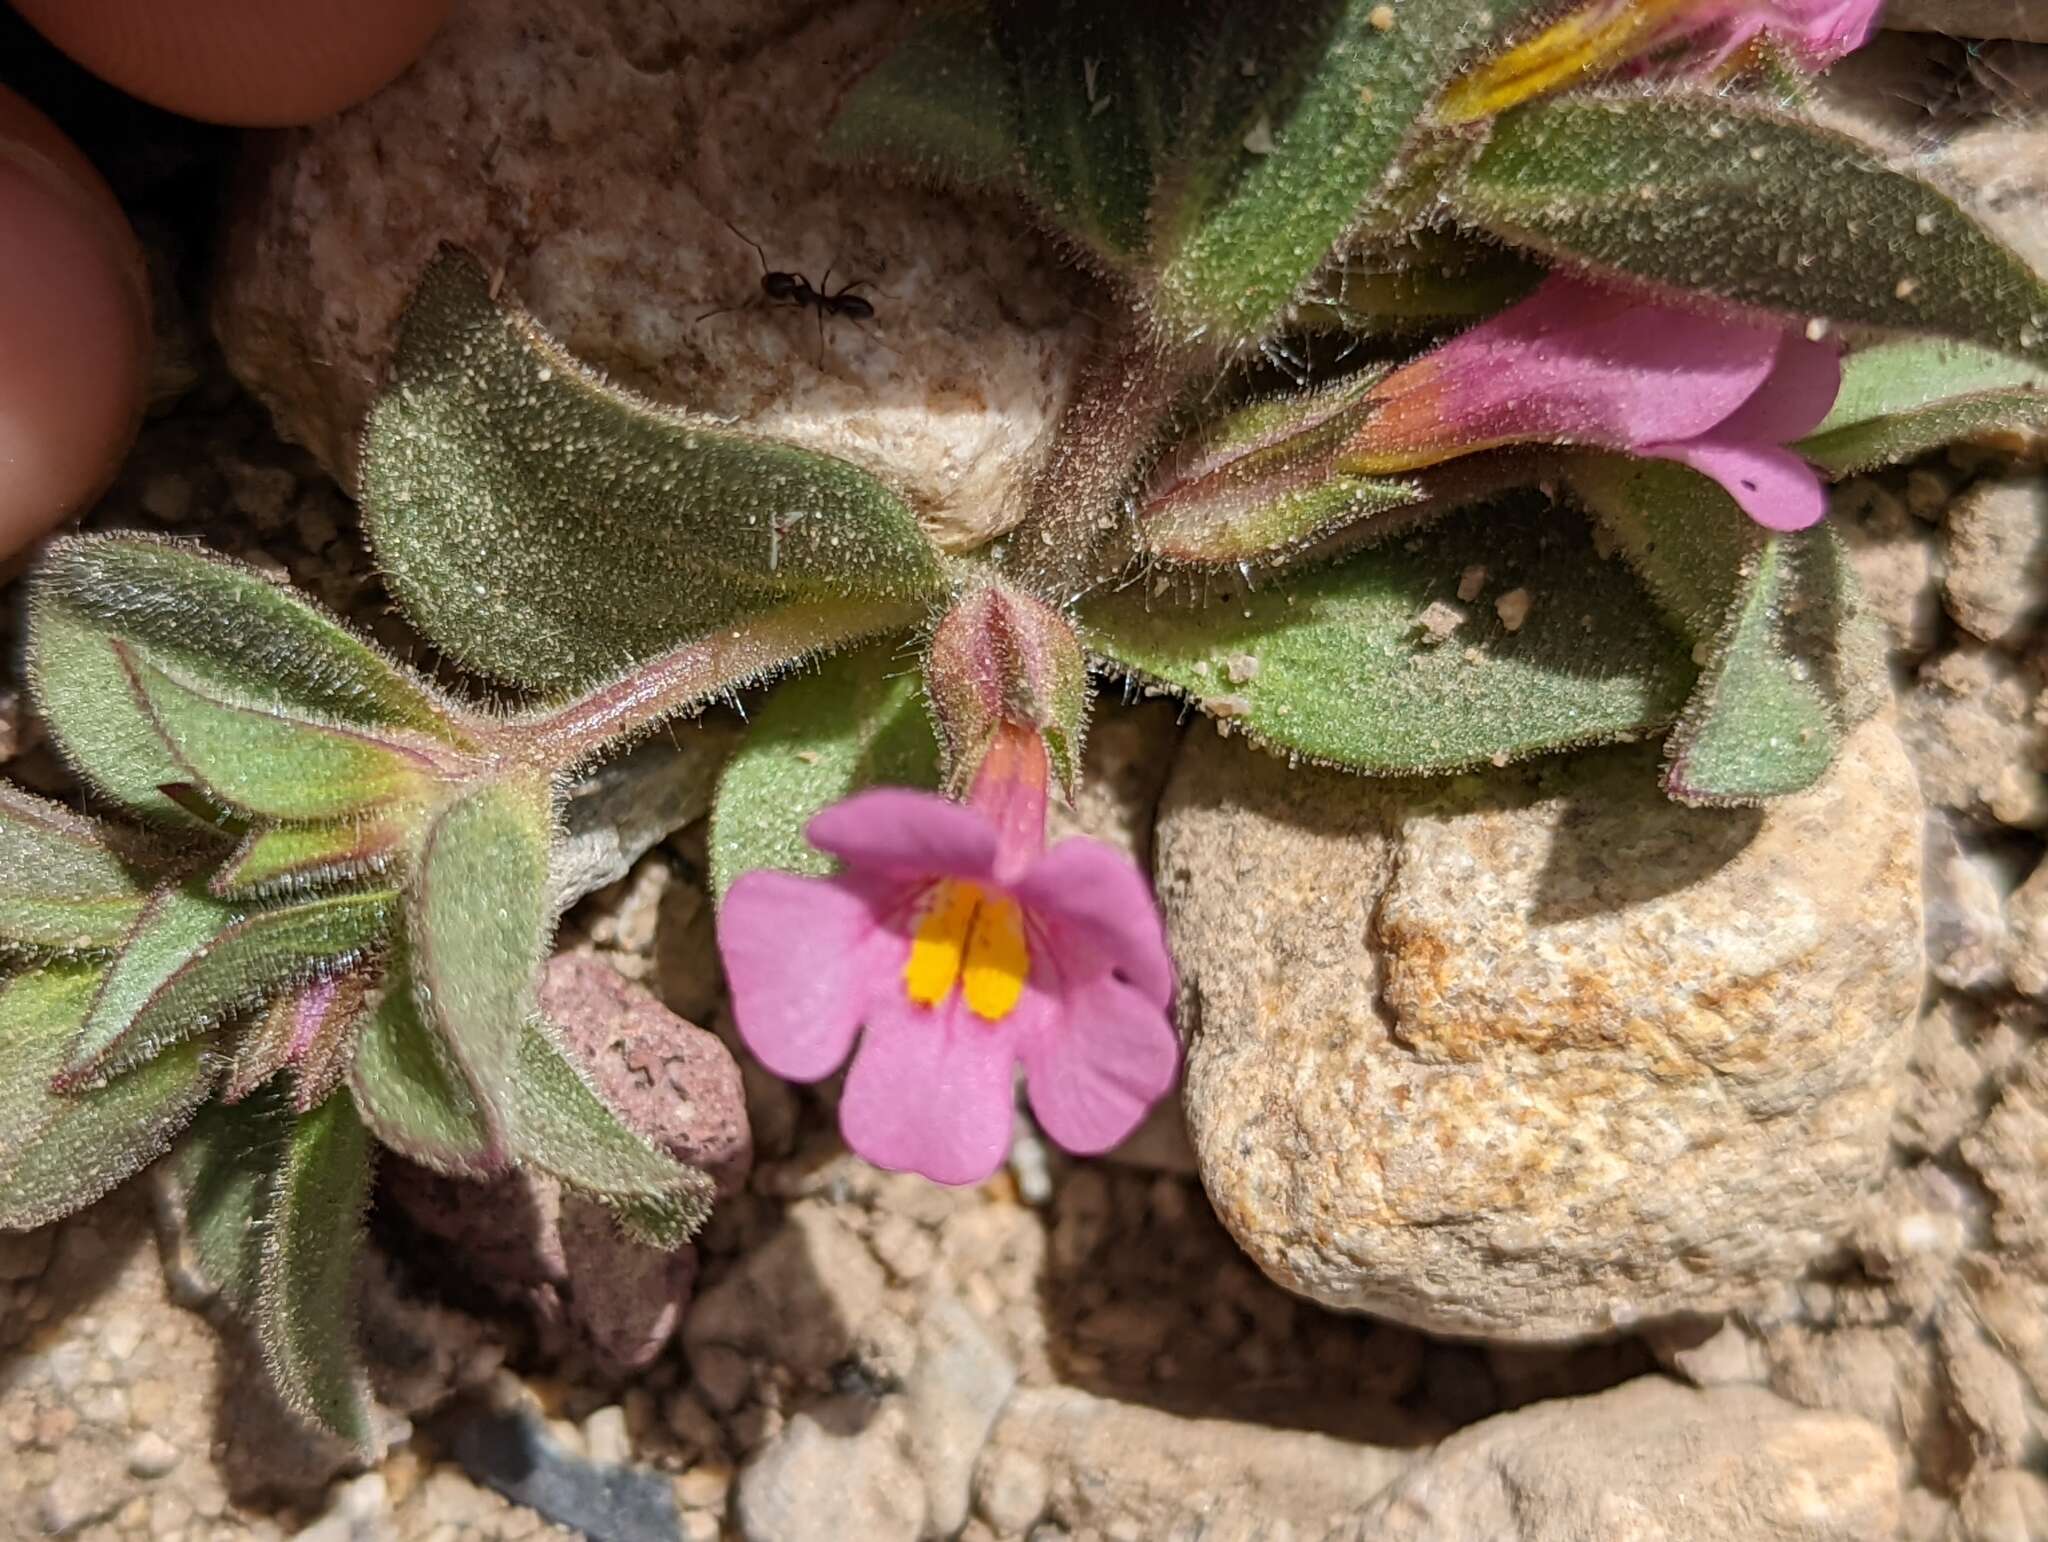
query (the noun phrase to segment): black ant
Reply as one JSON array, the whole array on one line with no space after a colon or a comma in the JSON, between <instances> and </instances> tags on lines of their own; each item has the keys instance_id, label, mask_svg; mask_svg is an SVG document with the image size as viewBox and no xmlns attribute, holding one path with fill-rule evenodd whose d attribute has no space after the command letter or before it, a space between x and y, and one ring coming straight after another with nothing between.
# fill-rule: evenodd
<instances>
[{"instance_id":1,"label":"black ant","mask_svg":"<svg viewBox=\"0 0 2048 1542\"><path fill-rule=\"evenodd\" d=\"M818 365L822 368L824 345L824 322L827 315L857 323L874 318L876 310L870 301L852 291L872 286L870 281L860 280L844 285L836 292L826 292L832 270L828 267L821 285L815 288L804 274L770 269L763 248L726 220L729 230L755 250L762 266L761 291L770 304L814 309L818 320ZM755 301L740 305L715 309L698 316L697 322L750 307Z\"/></svg>"}]
</instances>

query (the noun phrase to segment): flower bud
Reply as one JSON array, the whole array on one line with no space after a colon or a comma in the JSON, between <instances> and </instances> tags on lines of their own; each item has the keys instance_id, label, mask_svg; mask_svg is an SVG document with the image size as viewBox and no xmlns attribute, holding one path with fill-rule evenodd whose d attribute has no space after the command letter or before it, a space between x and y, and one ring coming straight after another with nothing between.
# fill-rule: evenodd
<instances>
[{"instance_id":1,"label":"flower bud","mask_svg":"<svg viewBox=\"0 0 2048 1542\"><path fill-rule=\"evenodd\" d=\"M1072 626L1058 610L1020 591L991 581L964 593L940 621L931 640L925 670L951 785L957 793L969 787L1004 724L1040 734L1063 792L1072 795L1088 706L1085 652Z\"/></svg>"}]
</instances>

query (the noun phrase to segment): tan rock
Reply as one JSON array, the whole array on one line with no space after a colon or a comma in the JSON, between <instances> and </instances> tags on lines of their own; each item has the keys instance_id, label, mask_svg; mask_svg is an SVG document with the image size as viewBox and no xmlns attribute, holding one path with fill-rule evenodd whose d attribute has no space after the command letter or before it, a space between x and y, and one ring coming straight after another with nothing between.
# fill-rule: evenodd
<instances>
[{"instance_id":1,"label":"tan rock","mask_svg":"<svg viewBox=\"0 0 2048 1542\"><path fill-rule=\"evenodd\" d=\"M1201 1535L1206 1538L1374 1536L1346 1529L1348 1520L1410 1464L1411 1453L1223 1419L1191 1419L1066 1388L1021 1389L1011 1398L980 1461L977 1485L985 1511L1044 1512L1068 1533L1153 1538Z\"/></svg>"},{"instance_id":2,"label":"tan rock","mask_svg":"<svg viewBox=\"0 0 2048 1542\"><path fill-rule=\"evenodd\" d=\"M214 299L215 324L231 367L272 409L280 429L350 483L361 421L390 355L395 321L411 284L440 241L466 245L572 350L626 386L859 462L899 483L941 539L960 545L1007 526L1057 415L1089 326L1078 286L1008 200L963 201L822 159L820 137L852 84L894 45L912 8L877 0L821 8L791 0L672 0L597 8L576 0L476 0L459 8L423 59L369 102L308 128L271 136L246 181ZM806 310L761 304L763 265L827 281L872 280L873 323L827 322Z\"/></svg>"},{"instance_id":3,"label":"tan rock","mask_svg":"<svg viewBox=\"0 0 2048 1542\"><path fill-rule=\"evenodd\" d=\"M1887 724L1859 729L1827 783L1762 813L1684 810L1661 797L1650 749L1619 750L1429 786L1360 780L1299 769L1207 735L1192 735L1163 804L1156 865L1193 1029L1184 1091L1203 1177L1219 1216L1277 1282L1328 1305L1372 1311L1429 1330L1529 1341L1570 1337L1677 1311L1718 1312L1792 1276L1839 1238L1885 1168L1885 1137L1920 990L1918 813L1910 768Z\"/></svg>"},{"instance_id":4,"label":"tan rock","mask_svg":"<svg viewBox=\"0 0 2048 1542\"><path fill-rule=\"evenodd\" d=\"M1929 802L1978 819L2030 828L2048 825L2048 780L2040 773L2043 756L2042 723L2036 715L2040 683L2032 669L1999 649L1964 645L1928 662L1920 671L1916 689L1907 700L1900 724Z\"/></svg>"},{"instance_id":5,"label":"tan rock","mask_svg":"<svg viewBox=\"0 0 2048 1542\"><path fill-rule=\"evenodd\" d=\"M1986 478L1967 489L1948 510L1944 522L1944 596L1949 612L1966 631L1987 642L2010 641L2027 631L2037 612L2041 585L2048 572L2048 478L2038 472Z\"/></svg>"},{"instance_id":6,"label":"tan rock","mask_svg":"<svg viewBox=\"0 0 2048 1542\"><path fill-rule=\"evenodd\" d=\"M2016 1469L1988 1469L1973 1475L1958 1507L1962 1537L1969 1542L2048 1542L2048 1482L2035 1472Z\"/></svg>"},{"instance_id":7,"label":"tan rock","mask_svg":"<svg viewBox=\"0 0 2048 1542\"><path fill-rule=\"evenodd\" d=\"M2036 1042L1977 1131L1964 1139L1960 1147L1964 1160L1977 1174L1994 1205L1993 1232L1999 1246L2019 1255L2038 1272L2048 1269L2048 1152L2048 1044Z\"/></svg>"},{"instance_id":8,"label":"tan rock","mask_svg":"<svg viewBox=\"0 0 2048 1542\"><path fill-rule=\"evenodd\" d=\"M2006 901L2005 965L2014 986L2026 995L2037 997L2048 995L2048 860L2043 860Z\"/></svg>"},{"instance_id":9,"label":"tan rock","mask_svg":"<svg viewBox=\"0 0 2048 1542\"><path fill-rule=\"evenodd\" d=\"M1362 1517L1354 1534L1381 1542L1566 1542L1605 1537L1650 1542L1866 1542L1897 1534L1898 1465L1877 1428L1852 1416L1801 1411L1754 1386L1698 1391L1649 1377L1593 1397L1544 1403L1489 1419L1447 1440L1382 1495Z\"/></svg>"},{"instance_id":10,"label":"tan rock","mask_svg":"<svg viewBox=\"0 0 2048 1542\"><path fill-rule=\"evenodd\" d=\"M1883 628L1893 654L1916 658L1929 652L1939 640L1941 621L1939 591L1940 553L1935 533L1925 522L1915 518L1895 491L1876 479L1859 477L1841 485L1831 494L1829 527L1841 537L1857 575L1867 608Z\"/></svg>"}]
</instances>

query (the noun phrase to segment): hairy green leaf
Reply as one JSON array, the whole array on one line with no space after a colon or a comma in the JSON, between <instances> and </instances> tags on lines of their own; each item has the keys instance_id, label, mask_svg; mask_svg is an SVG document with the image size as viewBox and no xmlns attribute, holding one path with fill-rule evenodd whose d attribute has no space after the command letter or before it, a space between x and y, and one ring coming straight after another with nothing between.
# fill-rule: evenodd
<instances>
[{"instance_id":1,"label":"hairy green leaf","mask_svg":"<svg viewBox=\"0 0 2048 1542\"><path fill-rule=\"evenodd\" d=\"M348 1074L358 1032L367 1011L367 993L374 980L363 971L343 971L294 986L273 1000L258 1020L241 1035L221 1097L230 1102L242 1099L289 1067L292 1074L292 1107L302 1114L325 1100Z\"/></svg>"},{"instance_id":2,"label":"hairy green leaf","mask_svg":"<svg viewBox=\"0 0 2048 1542\"><path fill-rule=\"evenodd\" d=\"M539 969L553 918L547 906L553 794L545 776L485 782L444 813L429 834L409 893L407 929L413 993L422 1017L434 1028L489 1118L501 1118L516 1092L517 1064L526 1023L538 1010Z\"/></svg>"},{"instance_id":3,"label":"hairy green leaf","mask_svg":"<svg viewBox=\"0 0 2048 1542\"><path fill-rule=\"evenodd\" d=\"M1476 47L1545 0L1494 0L1482 7L1465 0L1403 0L1392 7L1373 0L1345 0L1338 6L1229 6L1237 52L1269 58L1280 19L1320 34L1310 72L1284 101L1267 101L1270 149L1252 149L1239 134L1225 167L1209 171L1194 217L1182 220L1188 239L1163 256L1156 303L1168 320L1248 338L1265 333L1365 208L1392 180L1421 114ZM1227 136L1236 124L1212 113L1207 123Z\"/></svg>"},{"instance_id":4,"label":"hairy green leaf","mask_svg":"<svg viewBox=\"0 0 2048 1542\"><path fill-rule=\"evenodd\" d=\"M564 1051L556 1028L537 1016L525 1025L506 1114L509 1138L517 1155L564 1182L607 1203L631 1233L652 1247L676 1247L689 1238L709 1215L714 1185L707 1173L674 1161L625 1124Z\"/></svg>"},{"instance_id":5,"label":"hairy green leaf","mask_svg":"<svg viewBox=\"0 0 2048 1542\"><path fill-rule=\"evenodd\" d=\"M1904 461L1957 440L1993 433L2048 427L2048 373L2009 355L1964 342L1937 338L1900 338L1858 350L1845 358L1842 387L1830 416L1796 449L1831 475L1841 477Z\"/></svg>"},{"instance_id":6,"label":"hairy green leaf","mask_svg":"<svg viewBox=\"0 0 2048 1542\"><path fill-rule=\"evenodd\" d=\"M1657 731L1675 719L1693 674L1685 649L1658 621L1627 568L1600 560L1576 517L1526 500L1455 514L1428 530L1262 590L1218 585L1206 605L1190 606L1142 586L1094 601L1083 609L1097 649L1111 665L1141 681L1169 687L1265 745L1312 760L1378 774L1438 772Z\"/></svg>"},{"instance_id":7,"label":"hairy green leaf","mask_svg":"<svg viewBox=\"0 0 2048 1542\"><path fill-rule=\"evenodd\" d=\"M396 970L381 1001L360 1029L348 1081L359 1114L379 1142L433 1171L460 1177L481 1177L503 1169L507 1159L492 1117L473 1093L444 1042L422 1020L412 994Z\"/></svg>"},{"instance_id":8,"label":"hairy green leaf","mask_svg":"<svg viewBox=\"0 0 2048 1542\"><path fill-rule=\"evenodd\" d=\"M891 645L877 645L824 662L816 671L782 681L753 716L745 737L721 777L713 810L710 844L713 889L719 898L741 873L759 867L817 874L831 871L831 862L803 839L804 825L822 808L866 787L885 783L934 788L939 781L939 751L915 663Z\"/></svg>"},{"instance_id":9,"label":"hairy green leaf","mask_svg":"<svg viewBox=\"0 0 2048 1542\"><path fill-rule=\"evenodd\" d=\"M110 948L118 944L139 915L148 895L135 842L114 845L102 826L0 780L0 945L61 952Z\"/></svg>"},{"instance_id":10,"label":"hairy green leaf","mask_svg":"<svg viewBox=\"0 0 2048 1542\"><path fill-rule=\"evenodd\" d=\"M86 1207L154 1160L190 1118L216 1079L218 1062L205 1040L189 1039L138 1068L99 1087L75 1093L57 1093L52 1086L101 985L103 972L98 966L64 962L0 984L0 1230L33 1228Z\"/></svg>"},{"instance_id":11,"label":"hairy green leaf","mask_svg":"<svg viewBox=\"0 0 2048 1542\"><path fill-rule=\"evenodd\" d=\"M1823 528L1793 536L1773 535L1754 524L1718 485L1686 467L1667 462L1582 453L1569 461L1571 483L1617 550L1638 572L1673 625L1691 642L1703 671L1667 745L1666 789L1679 801L1696 804L1751 804L1812 786L1830 765L1847 723L1862 714L1858 676L1870 669L1852 587L1832 534Z\"/></svg>"},{"instance_id":12,"label":"hairy green leaf","mask_svg":"<svg viewBox=\"0 0 2048 1542\"><path fill-rule=\"evenodd\" d=\"M1358 242L1327 270L1316 290L1297 307L1296 322L1305 329L1341 331L1371 337L1393 337L1484 317L1528 295L1545 271L1526 256L1444 231L1405 232L1400 238Z\"/></svg>"},{"instance_id":13,"label":"hairy green leaf","mask_svg":"<svg viewBox=\"0 0 2048 1542\"><path fill-rule=\"evenodd\" d=\"M317 883L360 878L387 868L405 849L413 834L400 820L371 819L355 822L258 828L249 833L209 884L216 897L239 899L303 891Z\"/></svg>"},{"instance_id":14,"label":"hairy green leaf","mask_svg":"<svg viewBox=\"0 0 2048 1542\"><path fill-rule=\"evenodd\" d=\"M294 1123L269 1207L255 1313L257 1336L275 1385L289 1408L367 1453L371 1445L369 1392L357 1349L356 1273L363 1246L371 1175L371 1143L348 1095L337 1093Z\"/></svg>"},{"instance_id":15,"label":"hairy green leaf","mask_svg":"<svg viewBox=\"0 0 2048 1542\"><path fill-rule=\"evenodd\" d=\"M657 406L609 386L543 334L531 319L497 305L474 261L447 251L429 267L408 311L391 385L370 414L362 474L365 524L396 596L422 631L469 666L507 680L564 690L590 686L690 639L772 609L806 602L841 611L853 601L888 610L937 593L943 584L935 553L904 501L874 478L845 462Z\"/></svg>"},{"instance_id":16,"label":"hairy green leaf","mask_svg":"<svg viewBox=\"0 0 2048 1542\"><path fill-rule=\"evenodd\" d=\"M213 1100L199 1111L166 1166L181 1211L190 1267L238 1313L254 1311L271 1201L294 1122L281 1091L272 1087L236 1104Z\"/></svg>"},{"instance_id":17,"label":"hairy green leaf","mask_svg":"<svg viewBox=\"0 0 2048 1542\"><path fill-rule=\"evenodd\" d=\"M132 536L72 537L51 543L31 582L28 627L29 673L39 705L64 755L90 780L121 804L153 818L189 824L189 816L159 789L189 780L134 692L111 642L123 641L187 684L289 716L355 728L409 732L456 745L464 739L450 709L429 687L283 586L249 568L187 546Z\"/></svg>"},{"instance_id":18,"label":"hairy green leaf","mask_svg":"<svg viewBox=\"0 0 2048 1542\"><path fill-rule=\"evenodd\" d=\"M940 9L924 20L884 62L862 79L830 126L825 152L839 160L896 162L936 181L968 186L1007 181L1016 174L1018 157L1016 82L1008 62L996 48L988 6L970 0Z\"/></svg>"},{"instance_id":19,"label":"hairy green leaf","mask_svg":"<svg viewBox=\"0 0 2048 1542\"><path fill-rule=\"evenodd\" d=\"M1795 659L1788 658L1778 634L1777 618L1792 589L1790 562L1784 537L1768 538L1745 581L1741 598L1670 741L1666 787L1680 801L1698 804L1746 803L1803 790L1823 775L1839 747L1840 735L1817 685Z\"/></svg>"},{"instance_id":20,"label":"hairy green leaf","mask_svg":"<svg viewBox=\"0 0 2048 1542\"><path fill-rule=\"evenodd\" d=\"M1149 292L1148 307L1176 335L1245 339L1267 332L1325 256L1394 178L1422 111L1474 45L1541 0L1500 0L1482 9L1459 0L1406 0L1392 10L1374 0L1297 0L1280 7L1186 0L1111 5L1089 0L991 0L941 9L851 95L833 129L832 146L843 155L901 160L927 176L1013 184L1056 230L1101 265Z\"/></svg>"},{"instance_id":21,"label":"hairy green leaf","mask_svg":"<svg viewBox=\"0 0 2048 1542\"><path fill-rule=\"evenodd\" d=\"M216 687L192 684L157 666L130 645L117 640L110 644L142 704L188 779L214 802L243 816L294 821L331 820L420 795L433 780L437 767L425 748L300 718L274 706L231 699Z\"/></svg>"},{"instance_id":22,"label":"hairy green leaf","mask_svg":"<svg viewBox=\"0 0 2048 1542\"><path fill-rule=\"evenodd\" d=\"M1498 119L1487 147L1447 196L1460 219L1551 257L1786 313L1968 337L2002 348L2039 352L2048 333L2048 282L1940 190L1914 174L1892 168L1868 145L1742 97L1667 93L1564 98L1515 108Z\"/></svg>"},{"instance_id":23,"label":"hairy green leaf","mask_svg":"<svg viewBox=\"0 0 2048 1542\"><path fill-rule=\"evenodd\" d=\"M163 890L152 899L109 968L63 1069L68 1082L96 1084L255 1004L279 988L339 969L382 946L396 912L396 895L381 891L345 893L272 908L252 909L218 900L201 884Z\"/></svg>"},{"instance_id":24,"label":"hairy green leaf","mask_svg":"<svg viewBox=\"0 0 2048 1542\"><path fill-rule=\"evenodd\" d=\"M1342 473L1335 468L1335 456L1363 419L1362 399L1384 371L1366 371L1324 391L1281 395L1244 406L1205 426L1164 455L1137 500L1136 514L1145 551L1168 561L1228 565L1268 559L1306 545L1336 529L1421 502L1426 494L1416 482Z\"/></svg>"}]
</instances>

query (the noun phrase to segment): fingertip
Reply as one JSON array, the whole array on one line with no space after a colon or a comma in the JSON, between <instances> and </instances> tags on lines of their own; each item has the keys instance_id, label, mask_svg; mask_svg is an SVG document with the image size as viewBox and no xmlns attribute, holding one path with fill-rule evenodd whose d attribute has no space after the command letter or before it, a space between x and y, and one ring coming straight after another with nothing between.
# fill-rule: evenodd
<instances>
[{"instance_id":1,"label":"fingertip","mask_svg":"<svg viewBox=\"0 0 2048 1542\"><path fill-rule=\"evenodd\" d=\"M303 0L96 0L14 0L17 9L52 43L97 75L144 101L201 120L252 127L303 124L361 101L402 72L427 45L453 8L453 0L354 0L347 6Z\"/></svg>"},{"instance_id":2,"label":"fingertip","mask_svg":"<svg viewBox=\"0 0 2048 1542\"><path fill-rule=\"evenodd\" d=\"M0 91L0 557L19 550L89 502L114 475L140 419L147 379L149 315L140 253L117 205L77 152L24 103Z\"/></svg>"}]
</instances>

